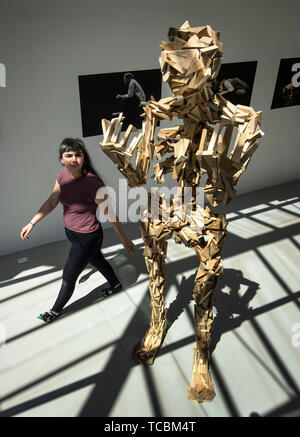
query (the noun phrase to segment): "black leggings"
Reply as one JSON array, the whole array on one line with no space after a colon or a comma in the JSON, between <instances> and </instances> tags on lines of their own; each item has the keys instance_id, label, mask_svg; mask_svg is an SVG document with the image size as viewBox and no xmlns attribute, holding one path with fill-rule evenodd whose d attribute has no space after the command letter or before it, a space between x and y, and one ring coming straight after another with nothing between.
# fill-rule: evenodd
<instances>
[{"instance_id":1,"label":"black leggings","mask_svg":"<svg viewBox=\"0 0 300 437\"><path fill-rule=\"evenodd\" d=\"M101 251L101 248L103 240L103 232L101 228L98 230L91 233L79 233L65 228L65 230L68 240L72 243L67 260L64 266L61 289L52 310L56 312L60 312L69 300L74 292L76 280L88 263L97 268L101 274L105 277L112 288L116 286L119 282L119 281L110 264L105 259Z\"/></svg>"}]
</instances>

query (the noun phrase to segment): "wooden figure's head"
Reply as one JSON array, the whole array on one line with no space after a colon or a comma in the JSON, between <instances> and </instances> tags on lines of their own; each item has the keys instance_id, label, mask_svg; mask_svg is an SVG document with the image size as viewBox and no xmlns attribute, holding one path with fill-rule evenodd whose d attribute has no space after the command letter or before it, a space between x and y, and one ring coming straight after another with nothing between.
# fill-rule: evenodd
<instances>
[{"instance_id":1,"label":"wooden figure's head","mask_svg":"<svg viewBox=\"0 0 300 437\"><path fill-rule=\"evenodd\" d=\"M199 91L204 87L210 86L210 83L217 77L223 58L222 44L219 40L220 33L213 30L210 25L191 28L187 20L180 28L176 28L170 27L168 32L169 41L161 43L162 51L159 59L164 82L168 82L174 95L181 95L186 97Z\"/></svg>"}]
</instances>

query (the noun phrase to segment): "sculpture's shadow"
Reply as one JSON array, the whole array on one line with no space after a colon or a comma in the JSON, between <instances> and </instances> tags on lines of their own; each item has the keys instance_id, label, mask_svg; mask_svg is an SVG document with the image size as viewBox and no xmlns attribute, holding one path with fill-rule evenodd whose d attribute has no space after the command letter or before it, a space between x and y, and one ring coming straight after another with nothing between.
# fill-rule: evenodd
<instances>
[{"instance_id":1,"label":"sculpture's shadow","mask_svg":"<svg viewBox=\"0 0 300 437\"><path fill-rule=\"evenodd\" d=\"M214 351L223 334L238 327L251 316L252 310L250 303L256 294L259 288L259 284L244 277L240 270L232 269L224 269L224 272L215 291L214 318L210 346L210 353ZM177 285L177 297L171 302L167 311L167 329L169 330L184 311L186 311L192 325L194 326L194 312L187 309L189 305L193 300L193 293L195 274L192 274L188 277L183 276L181 282L177 284L173 274L167 274L166 295L171 286ZM139 272L147 273L142 252L142 248L138 246L136 255L139 262L132 272L128 269L129 261L128 254L120 254L110 261L116 271L118 270L125 288L136 282ZM62 316L66 316L83 308L99 301L99 293L105 284L98 286L87 295L67 306L63 311ZM80 282L86 281L89 277L95 273L94 269L80 278ZM150 307L148 307L147 314L149 318L151 317ZM149 296L146 299L148 303Z\"/></svg>"},{"instance_id":2,"label":"sculpture's shadow","mask_svg":"<svg viewBox=\"0 0 300 437\"><path fill-rule=\"evenodd\" d=\"M224 272L215 292L215 313L210 345L210 351L213 352L222 335L223 334L236 328L241 325L244 321L248 319L252 311L250 303L256 294L259 288L259 284L244 277L240 270L232 269L224 269ZM187 278L183 277L178 290L178 294L175 300L170 304L167 315L169 329L193 299L194 275L192 275ZM241 286L247 286L246 290L242 291L245 287ZM191 315L194 319L194 314Z\"/></svg>"},{"instance_id":3,"label":"sculpture's shadow","mask_svg":"<svg viewBox=\"0 0 300 437\"><path fill-rule=\"evenodd\" d=\"M215 307L217 314L215 315L210 346L210 351L213 352L222 335L226 332L230 331L238 327L251 316L253 309L250 305L251 300L254 298L257 292L260 287L258 283L245 278L240 270L232 269L225 269L223 276L216 290L215 299ZM246 288L245 292L241 290Z\"/></svg>"}]
</instances>

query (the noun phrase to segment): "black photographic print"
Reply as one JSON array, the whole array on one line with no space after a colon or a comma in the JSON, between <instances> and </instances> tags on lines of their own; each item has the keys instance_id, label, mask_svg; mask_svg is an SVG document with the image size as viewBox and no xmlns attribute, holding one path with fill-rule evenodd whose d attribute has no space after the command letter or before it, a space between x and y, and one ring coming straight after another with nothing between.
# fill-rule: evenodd
<instances>
[{"instance_id":1,"label":"black photographic print","mask_svg":"<svg viewBox=\"0 0 300 437\"><path fill-rule=\"evenodd\" d=\"M142 125L142 119L140 115L144 112L141 102L149 100L152 95L158 101L161 97L162 78L160 69L153 69L149 70L128 71L113 73L83 75L78 77L81 113L83 137L102 135L101 119L104 118L110 120L116 117L122 112L125 118L123 122L122 130L125 131L129 124L133 124L136 128L141 129Z\"/></svg>"},{"instance_id":2,"label":"black photographic print","mask_svg":"<svg viewBox=\"0 0 300 437\"><path fill-rule=\"evenodd\" d=\"M289 58L287 59L281 59L278 72L274 93L272 102L271 109L293 106L300 104L300 58Z\"/></svg>"},{"instance_id":3,"label":"black photographic print","mask_svg":"<svg viewBox=\"0 0 300 437\"><path fill-rule=\"evenodd\" d=\"M214 92L218 93L235 105L239 104L247 106L250 106L251 98L255 76L257 65L257 61L248 61L246 62L228 63L222 64L216 80L214 84Z\"/></svg>"}]
</instances>

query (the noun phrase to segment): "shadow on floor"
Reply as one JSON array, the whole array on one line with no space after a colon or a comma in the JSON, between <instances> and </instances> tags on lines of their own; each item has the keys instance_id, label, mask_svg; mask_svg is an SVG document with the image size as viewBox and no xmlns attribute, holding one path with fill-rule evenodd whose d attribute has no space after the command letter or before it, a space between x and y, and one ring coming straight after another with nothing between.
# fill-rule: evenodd
<instances>
[{"instance_id":1,"label":"shadow on floor","mask_svg":"<svg viewBox=\"0 0 300 437\"><path fill-rule=\"evenodd\" d=\"M127 346L130 342L133 345L141 338L148 326L143 308L149 304L148 283L144 280L144 299L121 336L103 371L96 374L42 395L2 412L0 416L7 416L14 415L55 399L91 384L96 384L78 416L91 417L109 416L132 368L138 364L132 359L125 360L120 366L120 354L118 349L122 348L127 355L129 353ZM285 383L295 394L286 405L273 411L269 415L282 414L286 411L292 411L299 400L297 385L290 374L286 365L272 346L254 319L258 315L271 310L292 301L299 299L300 293L288 293L286 297L256 309L251 309L251 301L259 289L259 285L251 278L244 278L242 272L232 269L224 270L223 277L216 292L216 304L217 312L212 333L211 350L214 351L223 334L238 327L246 320L251 320L252 325L275 364ZM227 257L253 249L261 245L291 237L299 233L299 223L279 229L274 228L272 232L245 240L234 235L230 235L224 247L223 255ZM276 190L276 200L283 201L298 195L300 183L286 184L274 191L274 187L238 197L231 204L230 212L239 211L243 208L249 208L260 203L266 203L268 208L277 209L267 202L274 201L274 194ZM175 324L179 316L187 307L192 297L192 291L194 278L192 274L188 279L184 277L178 287L178 296L170 305L168 316L170 324ZM198 269L198 261L195 255L189 258L176 261L167 265L168 275L166 294L176 275L192 268ZM222 372L218 372L217 378L226 405L231 415L239 416L238 409L231 398L227 383L222 376ZM163 413L163 409L158 400L159 398L154 384L148 376L146 380L155 415L159 418ZM163 355L188 344L195 344L194 335L164 347L160 350L159 355ZM73 308L69 308L70 313L95 302L97 287L87 296L78 302ZM1 273L1 280L11 278L23 268L21 264L16 271L13 267ZM144 259L139 252L139 257L133 259L134 264L145 271ZM41 256L35 257L32 266L41 264ZM245 293L240 294L241 285L248 287ZM53 258L55 268L59 267L54 252ZM189 316L192 324L194 316ZM137 332L137 325L142 332ZM141 236L136 232L135 238ZM249 217L246 213L242 217ZM109 242L113 244L114 238ZM222 290L226 284L226 290Z\"/></svg>"},{"instance_id":2,"label":"shadow on floor","mask_svg":"<svg viewBox=\"0 0 300 437\"><path fill-rule=\"evenodd\" d=\"M232 269L224 269L224 272L215 294L215 306L217 313L214 318L212 333L211 343L210 347L211 353L215 350L217 344L221 339L222 334L237 328L246 320L248 320L253 309L250 305L251 301L255 296L259 289L259 284L244 277L242 272L240 270ZM241 285L246 285L248 288L242 295L238 292L242 289ZM223 291L225 287L227 291Z\"/></svg>"}]
</instances>

